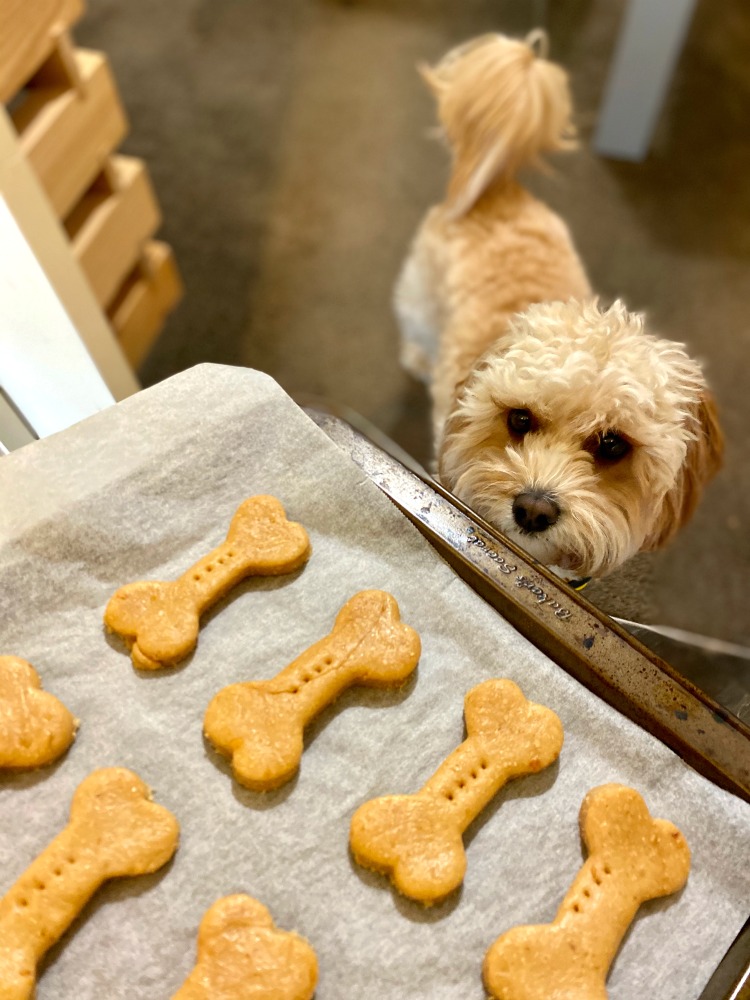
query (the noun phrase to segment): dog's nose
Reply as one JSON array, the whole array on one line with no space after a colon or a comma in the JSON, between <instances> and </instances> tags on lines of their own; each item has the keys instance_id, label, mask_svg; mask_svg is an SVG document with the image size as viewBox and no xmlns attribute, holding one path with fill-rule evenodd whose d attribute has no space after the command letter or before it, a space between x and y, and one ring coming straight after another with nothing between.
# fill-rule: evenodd
<instances>
[{"instance_id":1,"label":"dog's nose","mask_svg":"<svg viewBox=\"0 0 750 1000\"><path fill-rule=\"evenodd\" d=\"M541 532L549 528L558 520L560 513L560 507L551 497L540 491L534 490L520 493L515 498L512 505L513 517L520 528L528 532Z\"/></svg>"}]
</instances>

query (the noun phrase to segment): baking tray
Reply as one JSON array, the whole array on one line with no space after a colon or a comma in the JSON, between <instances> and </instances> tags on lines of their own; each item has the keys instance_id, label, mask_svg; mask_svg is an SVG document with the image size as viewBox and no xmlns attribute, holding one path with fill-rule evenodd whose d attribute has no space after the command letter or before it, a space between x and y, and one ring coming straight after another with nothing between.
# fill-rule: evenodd
<instances>
[{"instance_id":1,"label":"baking tray","mask_svg":"<svg viewBox=\"0 0 750 1000\"><path fill-rule=\"evenodd\" d=\"M590 690L671 748L689 765L720 786L750 802L750 728L614 622L498 532L404 456L401 462L338 415L321 409L319 404L304 409L326 435L380 488L466 582L512 624L514 628ZM750 996L750 917L702 993L700 1000L748 1000Z\"/></svg>"}]
</instances>

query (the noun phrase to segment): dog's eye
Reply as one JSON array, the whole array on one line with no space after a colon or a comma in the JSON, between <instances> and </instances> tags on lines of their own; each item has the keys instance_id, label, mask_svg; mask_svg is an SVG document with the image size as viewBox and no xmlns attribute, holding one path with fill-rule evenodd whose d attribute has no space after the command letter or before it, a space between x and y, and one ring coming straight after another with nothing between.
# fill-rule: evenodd
<instances>
[{"instance_id":1,"label":"dog's eye","mask_svg":"<svg viewBox=\"0 0 750 1000\"><path fill-rule=\"evenodd\" d=\"M522 436L529 432L533 426L533 417L530 410L523 408L516 408L510 410L507 415L507 425L509 430L514 434Z\"/></svg>"},{"instance_id":2,"label":"dog's eye","mask_svg":"<svg viewBox=\"0 0 750 1000\"><path fill-rule=\"evenodd\" d=\"M630 452L631 446L627 440L618 434L611 432L606 432L600 439L596 453L597 457L610 462L618 461Z\"/></svg>"}]
</instances>

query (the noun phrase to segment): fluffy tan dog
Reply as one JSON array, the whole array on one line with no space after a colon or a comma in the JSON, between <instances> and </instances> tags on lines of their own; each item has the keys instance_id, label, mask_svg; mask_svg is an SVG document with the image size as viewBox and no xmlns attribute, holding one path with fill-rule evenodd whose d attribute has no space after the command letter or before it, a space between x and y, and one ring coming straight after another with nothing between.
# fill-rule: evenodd
<instances>
[{"instance_id":1,"label":"fluffy tan dog","mask_svg":"<svg viewBox=\"0 0 750 1000\"><path fill-rule=\"evenodd\" d=\"M537 559L567 577L603 577L635 553L664 546L692 513L703 487L721 464L722 436L700 366L677 344L645 333L643 317L629 312L620 301L604 310L594 297L564 222L514 180L520 167L540 164L540 155L572 146L571 104L565 71L536 53L545 36L536 32L524 42L498 35L484 36L453 50L435 67L422 71L437 100L440 122L454 156L446 200L427 212L398 281L395 304L403 335L402 362L413 374L430 382L433 401L434 433L440 478L452 492Z\"/></svg>"}]
</instances>

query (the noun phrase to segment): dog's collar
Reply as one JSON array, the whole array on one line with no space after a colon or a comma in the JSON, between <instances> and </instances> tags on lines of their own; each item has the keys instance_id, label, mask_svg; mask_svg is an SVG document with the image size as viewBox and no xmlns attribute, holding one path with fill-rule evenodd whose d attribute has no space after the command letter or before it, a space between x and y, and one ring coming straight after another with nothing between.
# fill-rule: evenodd
<instances>
[{"instance_id":1,"label":"dog's collar","mask_svg":"<svg viewBox=\"0 0 750 1000\"><path fill-rule=\"evenodd\" d=\"M576 591L580 591L584 589L592 579L591 577L588 577L575 580L564 581L568 584L567 585Z\"/></svg>"}]
</instances>

